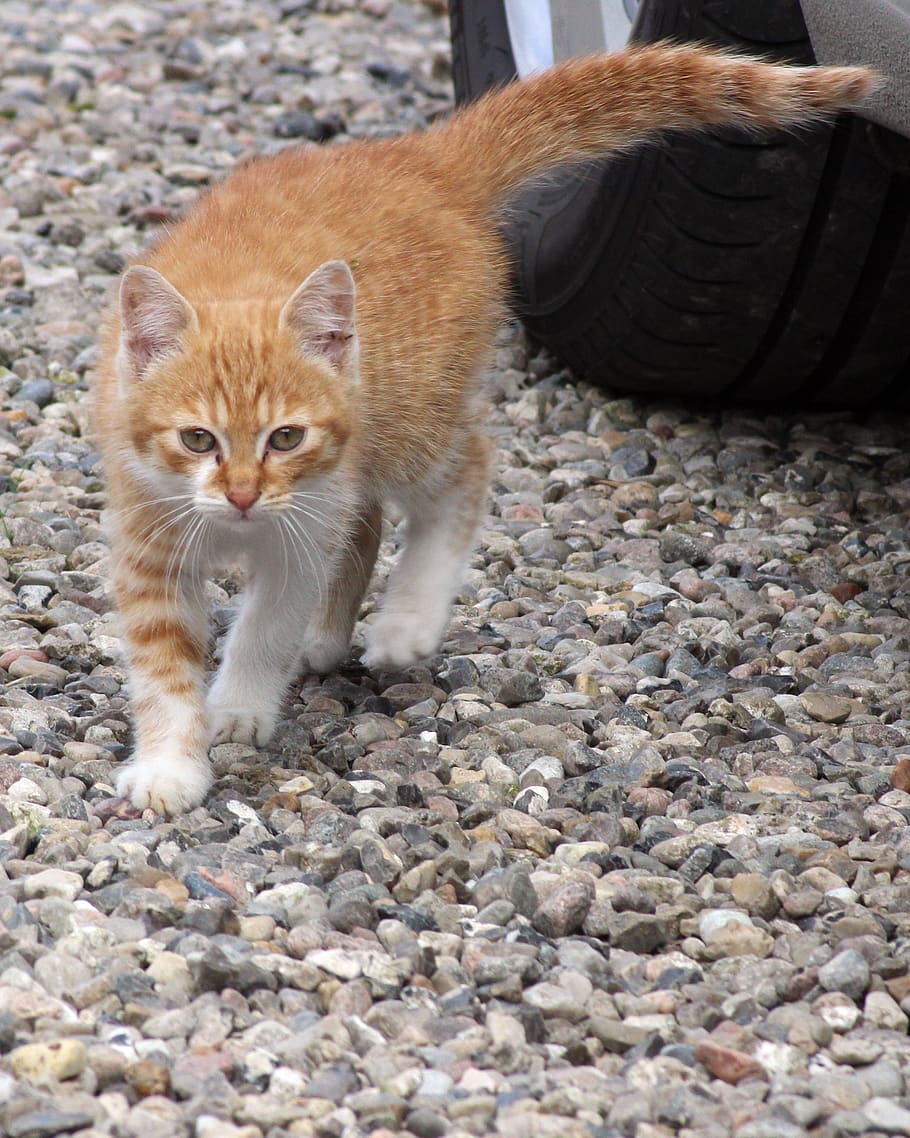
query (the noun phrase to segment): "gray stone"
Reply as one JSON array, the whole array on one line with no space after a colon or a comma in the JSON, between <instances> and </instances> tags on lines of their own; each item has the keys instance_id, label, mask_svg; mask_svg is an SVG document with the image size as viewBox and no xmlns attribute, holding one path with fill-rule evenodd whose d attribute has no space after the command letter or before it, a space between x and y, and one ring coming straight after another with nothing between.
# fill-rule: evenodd
<instances>
[{"instance_id":1,"label":"gray stone","mask_svg":"<svg viewBox=\"0 0 910 1138\"><path fill-rule=\"evenodd\" d=\"M512 707L539 700L544 693L536 673L521 670L498 668L493 668L483 674L482 683L484 690L488 691L495 701Z\"/></svg>"},{"instance_id":2,"label":"gray stone","mask_svg":"<svg viewBox=\"0 0 910 1138\"><path fill-rule=\"evenodd\" d=\"M739 1128L738 1133L743 1138L805 1138L807 1131L801 1126L792 1122L786 1121L778 1117L756 1119L748 1122Z\"/></svg>"},{"instance_id":3,"label":"gray stone","mask_svg":"<svg viewBox=\"0 0 910 1138\"><path fill-rule=\"evenodd\" d=\"M650 954L664 946L668 939L668 931L665 923L659 916L643 913L625 912L616 914L610 919L609 928L610 943L613 947L639 954Z\"/></svg>"},{"instance_id":4,"label":"gray stone","mask_svg":"<svg viewBox=\"0 0 910 1138\"><path fill-rule=\"evenodd\" d=\"M14 397L17 401L28 400L34 402L42 409L54 399L54 386L52 381L48 379L34 379L23 383Z\"/></svg>"},{"instance_id":5,"label":"gray stone","mask_svg":"<svg viewBox=\"0 0 910 1138\"><path fill-rule=\"evenodd\" d=\"M533 922L535 928L545 936L555 939L567 936L581 928L594 897L594 888L592 880L585 875L578 875L558 884L539 905L534 915Z\"/></svg>"},{"instance_id":6,"label":"gray stone","mask_svg":"<svg viewBox=\"0 0 910 1138\"><path fill-rule=\"evenodd\" d=\"M642 1043L649 1035L648 1029L636 1025L627 1024L620 1020L612 1020L601 1017L592 1017L589 1025L590 1031L603 1045L606 1051L622 1053Z\"/></svg>"},{"instance_id":7,"label":"gray stone","mask_svg":"<svg viewBox=\"0 0 910 1138\"><path fill-rule=\"evenodd\" d=\"M443 1114L437 1112L427 1107L420 1107L408 1113L405 1119L406 1129L417 1138L442 1138L448 1131L449 1125Z\"/></svg>"},{"instance_id":8,"label":"gray stone","mask_svg":"<svg viewBox=\"0 0 910 1138\"><path fill-rule=\"evenodd\" d=\"M836 955L826 964L819 969L818 976L819 984L828 991L839 991L855 1000L860 999L868 987L870 976L870 968L864 956L854 949L846 949Z\"/></svg>"},{"instance_id":9,"label":"gray stone","mask_svg":"<svg viewBox=\"0 0 910 1138\"><path fill-rule=\"evenodd\" d=\"M491 870L477 881L473 888L473 901L481 909L498 900L505 900L512 904L517 912L526 918L532 918L538 907L538 898L530 877L527 866L520 863L507 868Z\"/></svg>"},{"instance_id":10,"label":"gray stone","mask_svg":"<svg viewBox=\"0 0 910 1138\"><path fill-rule=\"evenodd\" d=\"M80 1130L92 1126L94 1120L92 1115L84 1112L64 1111L45 1109L19 1114L10 1120L7 1127L8 1138L52 1138L52 1136Z\"/></svg>"},{"instance_id":11,"label":"gray stone","mask_svg":"<svg viewBox=\"0 0 910 1138\"><path fill-rule=\"evenodd\" d=\"M328 1099L340 1102L347 1094L359 1088L360 1083L354 1070L346 1065L336 1064L321 1072L306 1084L305 1088L300 1092L303 1097Z\"/></svg>"}]
</instances>

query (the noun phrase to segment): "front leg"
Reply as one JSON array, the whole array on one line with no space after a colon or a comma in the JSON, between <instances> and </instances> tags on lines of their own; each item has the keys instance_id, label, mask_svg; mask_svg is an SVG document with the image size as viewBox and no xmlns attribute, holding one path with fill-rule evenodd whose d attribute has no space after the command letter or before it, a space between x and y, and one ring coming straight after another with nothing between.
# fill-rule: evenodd
<instances>
[{"instance_id":1,"label":"front leg","mask_svg":"<svg viewBox=\"0 0 910 1138\"><path fill-rule=\"evenodd\" d=\"M314 538L306 547L305 565L298 561L291 571L290 554L297 548L289 545L282 556L263 552L247 589L240 612L227 637L223 661L207 698L213 742L239 741L264 746L274 732L289 685L301 671L329 672L346 656L358 610L374 564L381 531L381 513L378 507L365 507L338 523L335 551L329 551Z\"/></svg>"},{"instance_id":2,"label":"front leg","mask_svg":"<svg viewBox=\"0 0 910 1138\"><path fill-rule=\"evenodd\" d=\"M368 506L360 511L352 525L349 537L342 547L327 590L319 605L312 612L306 629L302 669L326 675L336 668L348 654L353 630L374 566L381 538L382 516L380 506Z\"/></svg>"},{"instance_id":3,"label":"front leg","mask_svg":"<svg viewBox=\"0 0 910 1138\"><path fill-rule=\"evenodd\" d=\"M227 636L222 663L208 693L207 706L212 743L232 741L264 746L274 732L288 686L297 673L300 656L304 616L311 606L311 584L300 579L287 581L279 578L267 566L257 570L248 585L239 614Z\"/></svg>"},{"instance_id":4,"label":"front leg","mask_svg":"<svg viewBox=\"0 0 910 1138\"><path fill-rule=\"evenodd\" d=\"M370 667L404 668L432 654L439 647L448 626L452 602L484 507L491 447L485 435L469 435L446 475L438 477L437 484L405 503L407 522L403 552L391 573L380 611L368 629L365 661Z\"/></svg>"},{"instance_id":5,"label":"front leg","mask_svg":"<svg viewBox=\"0 0 910 1138\"><path fill-rule=\"evenodd\" d=\"M117 791L139 809L151 808L161 814L174 815L191 809L202 802L213 778L207 756L208 737L204 709L204 668L207 637L206 613L197 581L180 583L170 580L173 552L169 549L147 549L140 556L128 550L122 554L114 578L128 651L136 743L133 756L117 777Z\"/></svg>"}]
</instances>

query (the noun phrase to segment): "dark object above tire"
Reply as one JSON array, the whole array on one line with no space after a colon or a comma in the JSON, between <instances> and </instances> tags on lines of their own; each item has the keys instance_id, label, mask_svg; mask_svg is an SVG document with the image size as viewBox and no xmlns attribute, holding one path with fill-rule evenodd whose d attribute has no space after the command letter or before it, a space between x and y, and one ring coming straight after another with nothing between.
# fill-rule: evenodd
<instances>
[{"instance_id":1,"label":"dark object above tire","mask_svg":"<svg viewBox=\"0 0 910 1138\"><path fill-rule=\"evenodd\" d=\"M580 171L563 172L525 194L511 213L507 234L514 265L514 306L531 333L577 373L611 389L764 402L779 407L791 404L910 407L910 141L859 118L847 115L836 122L800 131L756 136L723 131L681 136ZM631 35L635 40L698 40L793 63L815 62L797 0L642 0ZM516 66L503 0L449 0L456 99L463 102L516 77Z\"/></svg>"}]
</instances>

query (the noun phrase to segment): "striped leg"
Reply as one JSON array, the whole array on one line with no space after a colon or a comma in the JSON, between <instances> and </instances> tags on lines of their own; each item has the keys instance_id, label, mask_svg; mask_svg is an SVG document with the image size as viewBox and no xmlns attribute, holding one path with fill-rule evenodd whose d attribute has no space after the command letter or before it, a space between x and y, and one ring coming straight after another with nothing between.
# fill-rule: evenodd
<instances>
[{"instance_id":1,"label":"striped leg","mask_svg":"<svg viewBox=\"0 0 910 1138\"><path fill-rule=\"evenodd\" d=\"M199 578L185 568L184 544L192 537L180 529L163 527L154 541L147 536L151 528L146 517L144 526L138 519L120 533L114 549L120 555L114 579L129 657L136 744L131 761L119 774L116 790L140 809L149 808L170 816L190 809L201 803L213 779L207 755L208 735L203 702L205 657L207 638L207 613Z\"/></svg>"}]
</instances>

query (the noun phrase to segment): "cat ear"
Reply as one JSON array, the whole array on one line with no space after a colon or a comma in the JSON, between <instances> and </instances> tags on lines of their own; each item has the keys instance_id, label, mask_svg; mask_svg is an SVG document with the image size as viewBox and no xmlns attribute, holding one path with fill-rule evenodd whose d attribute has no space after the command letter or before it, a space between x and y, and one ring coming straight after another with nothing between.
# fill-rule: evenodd
<instances>
[{"instance_id":1,"label":"cat ear","mask_svg":"<svg viewBox=\"0 0 910 1138\"><path fill-rule=\"evenodd\" d=\"M197 319L195 311L186 299L156 270L145 266L133 266L127 270L121 281L119 296L121 327L120 349L118 363L122 379L137 379L142 377L151 363L179 348L185 332L196 327Z\"/></svg>"},{"instance_id":2,"label":"cat ear","mask_svg":"<svg viewBox=\"0 0 910 1138\"><path fill-rule=\"evenodd\" d=\"M286 302L279 316L279 330L288 332L294 339L302 355L324 360L337 370L349 369L356 361L357 345L355 323L355 286L351 270L344 261L334 260L325 263L311 273Z\"/></svg>"}]
</instances>

